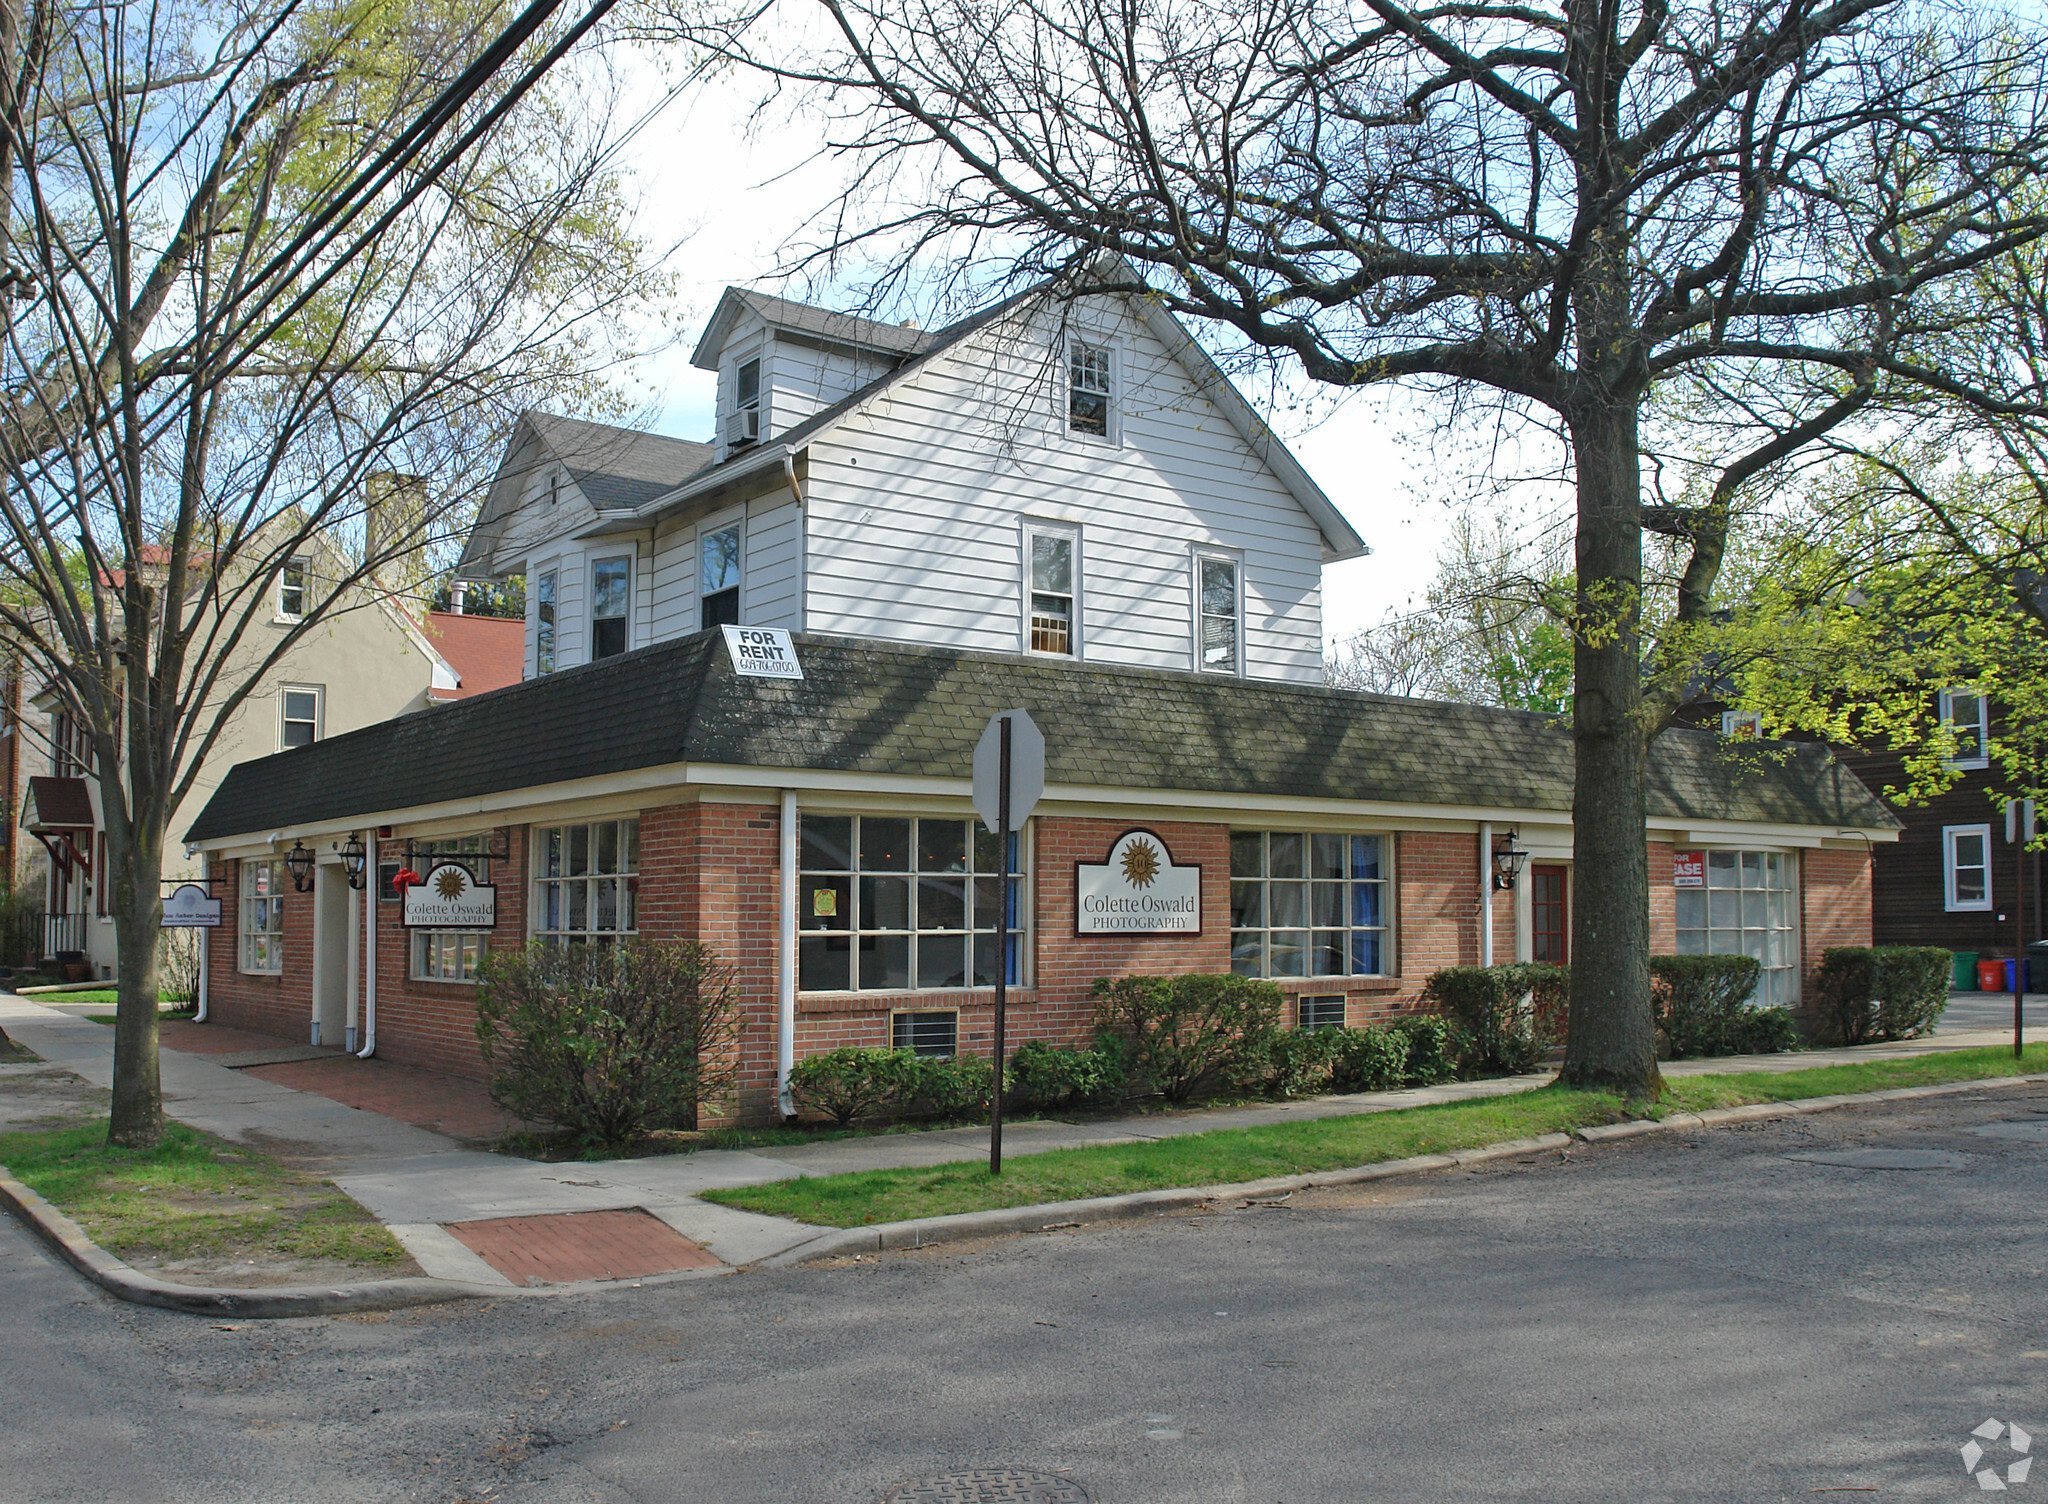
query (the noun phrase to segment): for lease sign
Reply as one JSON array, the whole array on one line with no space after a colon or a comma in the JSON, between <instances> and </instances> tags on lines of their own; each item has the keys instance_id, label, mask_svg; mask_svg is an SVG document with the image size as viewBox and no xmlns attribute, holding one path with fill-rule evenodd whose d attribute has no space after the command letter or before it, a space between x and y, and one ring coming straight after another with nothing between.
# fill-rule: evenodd
<instances>
[{"instance_id":1,"label":"for lease sign","mask_svg":"<svg viewBox=\"0 0 2048 1504\"><path fill-rule=\"evenodd\" d=\"M1689 852L1681 851L1673 854L1673 886L1678 888L1705 887L1705 856L1703 852L1693 851Z\"/></svg>"}]
</instances>

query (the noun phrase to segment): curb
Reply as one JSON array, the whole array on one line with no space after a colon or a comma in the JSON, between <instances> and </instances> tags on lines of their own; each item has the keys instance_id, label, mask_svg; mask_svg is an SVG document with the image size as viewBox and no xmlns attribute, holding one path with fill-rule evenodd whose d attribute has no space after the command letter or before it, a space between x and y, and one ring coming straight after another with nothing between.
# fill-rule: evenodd
<instances>
[{"instance_id":1,"label":"curb","mask_svg":"<svg viewBox=\"0 0 2048 1504\"><path fill-rule=\"evenodd\" d=\"M1351 1184L1463 1167L1553 1149L1567 1149L1575 1142L1592 1145L1666 1132L1703 1129L1736 1122L1788 1117L1845 1106L1909 1100L2022 1084L2048 1083L2048 1072L1848 1094L1671 1114L1660 1120L1635 1120L1507 1141L1476 1148L1251 1182L1160 1190L1006 1208L834 1230L758 1262L756 1268L780 1269L829 1259L1009 1234L1046 1231L1128 1219L1231 1199L1265 1197L1304 1189Z\"/></svg>"},{"instance_id":2,"label":"curb","mask_svg":"<svg viewBox=\"0 0 2048 1504\"><path fill-rule=\"evenodd\" d=\"M82 1227L0 1166L0 1202L22 1219L67 1265L120 1299L188 1314L273 1319L396 1309L463 1299L506 1296L517 1291L422 1277L371 1281L346 1285L235 1289L175 1284L150 1277L126 1265L90 1239Z\"/></svg>"}]
</instances>

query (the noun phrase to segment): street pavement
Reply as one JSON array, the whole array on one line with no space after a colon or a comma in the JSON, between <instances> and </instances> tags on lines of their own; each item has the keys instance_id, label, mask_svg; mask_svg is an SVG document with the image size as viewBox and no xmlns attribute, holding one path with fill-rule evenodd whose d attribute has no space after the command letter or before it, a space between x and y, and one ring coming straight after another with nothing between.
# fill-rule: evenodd
<instances>
[{"instance_id":1,"label":"street pavement","mask_svg":"<svg viewBox=\"0 0 2048 1504\"><path fill-rule=\"evenodd\" d=\"M1662 1135L1250 1206L684 1283L327 1320L218 1323L122 1304L77 1281L17 1227L0 1228L0 1504L151 1501L518 1501L524 1504L878 1504L891 1497L978 1501L1027 1494L901 1487L976 1470L1029 1470L1096 1504L1357 1504L1361 1501L1807 1501L1838 1491L1912 1500L1981 1495L1960 1457L1974 1427L2001 1425L1979 1466L2011 1467L2006 1422L2048 1439L2048 1304L2040 1190L2048 1160L2048 1088L2031 1085Z\"/></svg>"}]
</instances>

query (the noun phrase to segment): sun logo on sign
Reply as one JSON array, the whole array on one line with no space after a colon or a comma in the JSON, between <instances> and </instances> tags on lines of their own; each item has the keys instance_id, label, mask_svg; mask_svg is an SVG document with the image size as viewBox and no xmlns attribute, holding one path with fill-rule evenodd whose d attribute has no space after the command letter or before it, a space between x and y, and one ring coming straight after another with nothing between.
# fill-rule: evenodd
<instances>
[{"instance_id":1,"label":"sun logo on sign","mask_svg":"<svg viewBox=\"0 0 2048 1504\"><path fill-rule=\"evenodd\" d=\"M447 868L435 880L435 889L445 901L454 901L460 897L465 886L463 874L456 868Z\"/></svg>"},{"instance_id":2,"label":"sun logo on sign","mask_svg":"<svg viewBox=\"0 0 2048 1504\"><path fill-rule=\"evenodd\" d=\"M1136 840L1127 847L1121 863L1123 875L1132 887L1142 889L1150 886L1159 875L1160 865L1156 848L1146 840Z\"/></svg>"}]
</instances>

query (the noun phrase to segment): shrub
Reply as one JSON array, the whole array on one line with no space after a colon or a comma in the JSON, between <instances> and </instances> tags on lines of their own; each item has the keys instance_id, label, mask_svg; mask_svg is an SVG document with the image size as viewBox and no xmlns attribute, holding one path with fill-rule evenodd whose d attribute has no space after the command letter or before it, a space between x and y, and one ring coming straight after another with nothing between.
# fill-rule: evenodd
<instances>
[{"instance_id":1,"label":"shrub","mask_svg":"<svg viewBox=\"0 0 2048 1504\"><path fill-rule=\"evenodd\" d=\"M1798 1047L1798 1034L1790 1011L1780 1006L1741 1009L1730 1021L1727 1036L1731 1054L1763 1054L1789 1051Z\"/></svg>"},{"instance_id":2,"label":"shrub","mask_svg":"<svg viewBox=\"0 0 2048 1504\"><path fill-rule=\"evenodd\" d=\"M911 1050L844 1046L796 1061L789 1075L789 1095L797 1111L826 1115L843 1127L858 1118L901 1108L910 1102L926 1075L919 1057Z\"/></svg>"},{"instance_id":3,"label":"shrub","mask_svg":"<svg viewBox=\"0 0 2048 1504\"><path fill-rule=\"evenodd\" d=\"M1410 1035L1397 1028L1374 1026L1359 1030L1329 1031L1337 1036L1337 1054L1333 1074L1333 1088L1341 1093L1392 1089L1402 1084L1406 1074Z\"/></svg>"},{"instance_id":4,"label":"shrub","mask_svg":"<svg viewBox=\"0 0 2048 1504\"><path fill-rule=\"evenodd\" d=\"M1404 1037L1405 1045L1402 1084L1417 1085L1433 1084L1457 1077L1460 1060L1469 1052L1470 1043L1461 1026L1452 1020L1433 1014L1413 1014L1396 1020L1390 1027Z\"/></svg>"},{"instance_id":5,"label":"shrub","mask_svg":"<svg viewBox=\"0 0 2048 1504\"><path fill-rule=\"evenodd\" d=\"M910 1091L912 1109L932 1116L983 1120L987 1117L995 1078L990 1062L978 1056L958 1055L950 1057L916 1056Z\"/></svg>"},{"instance_id":6,"label":"shrub","mask_svg":"<svg viewBox=\"0 0 2048 1504\"><path fill-rule=\"evenodd\" d=\"M1818 1031L1826 1042L1848 1045L1913 1037L1929 1031L1945 1009L1953 961L1952 953L1937 947L1836 947L1825 950L1816 973Z\"/></svg>"},{"instance_id":7,"label":"shrub","mask_svg":"<svg viewBox=\"0 0 2048 1504\"><path fill-rule=\"evenodd\" d=\"M1291 1098L1321 1094L1331 1089L1337 1064L1343 1050L1345 1038L1351 1031L1339 1028L1317 1029L1279 1029L1267 1045L1267 1089L1275 1096Z\"/></svg>"},{"instance_id":8,"label":"shrub","mask_svg":"<svg viewBox=\"0 0 2048 1504\"><path fill-rule=\"evenodd\" d=\"M1761 963L1754 957L1742 955L1679 955L1650 957L1653 1005L1674 1059L1734 1053L1738 1020L1761 975Z\"/></svg>"},{"instance_id":9,"label":"shrub","mask_svg":"<svg viewBox=\"0 0 2048 1504\"><path fill-rule=\"evenodd\" d=\"M1063 1111L1093 1103L1121 1099L1127 1075L1121 1049L1056 1047L1039 1040L1026 1041L1012 1058L1006 1090L1006 1101L1013 1100L1024 1110Z\"/></svg>"},{"instance_id":10,"label":"shrub","mask_svg":"<svg viewBox=\"0 0 2048 1504\"><path fill-rule=\"evenodd\" d=\"M1130 1079L1176 1103L1186 1102L1200 1088L1214 1085L1249 1086L1262 1075L1271 1042L1279 1027L1282 995L1274 984L1230 974L1169 977L1142 976L1096 981L1098 1031L1119 1037L1126 1048Z\"/></svg>"},{"instance_id":11,"label":"shrub","mask_svg":"<svg viewBox=\"0 0 2048 1504\"><path fill-rule=\"evenodd\" d=\"M494 1069L489 1092L496 1103L523 1120L553 1122L582 1142L618 1148L649 1129L695 1128L701 1108L727 1101L738 1071L739 997L732 973L709 948L690 942L666 942L634 938L607 947L534 945L489 956L479 978L476 1030L484 1060Z\"/></svg>"},{"instance_id":12,"label":"shrub","mask_svg":"<svg viewBox=\"0 0 2048 1504\"><path fill-rule=\"evenodd\" d=\"M1471 1042L1464 1068L1474 1074L1500 1073L1517 1074L1531 1070L1558 1042L1551 1030L1560 1013L1559 1001L1569 996L1569 973L1565 968L1531 963L1487 967L1461 966L1444 968L1431 975L1424 988L1424 999L1458 1024Z\"/></svg>"}]
</instances>

